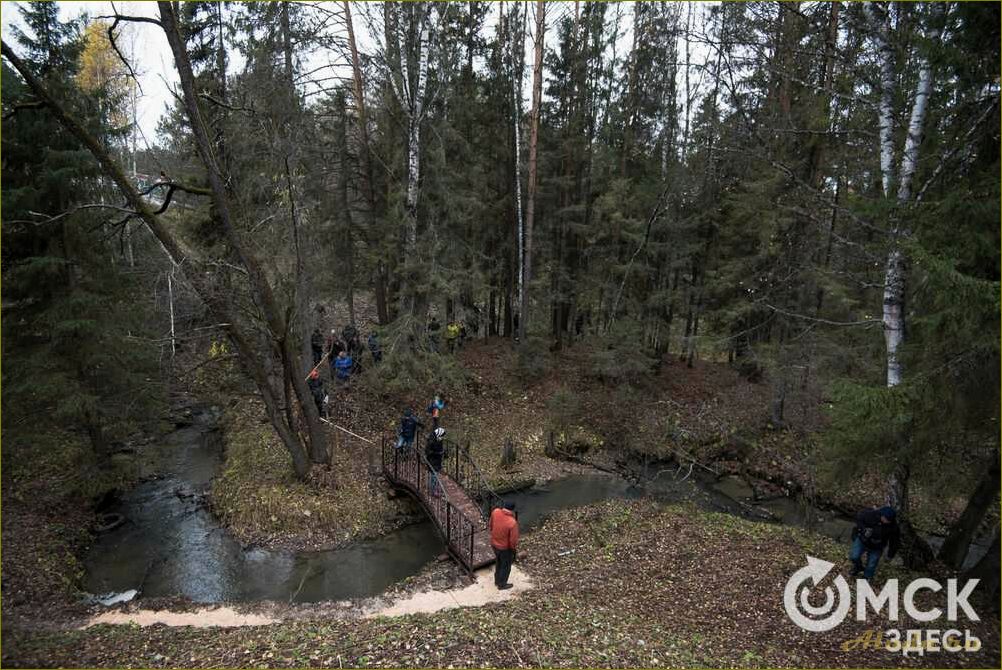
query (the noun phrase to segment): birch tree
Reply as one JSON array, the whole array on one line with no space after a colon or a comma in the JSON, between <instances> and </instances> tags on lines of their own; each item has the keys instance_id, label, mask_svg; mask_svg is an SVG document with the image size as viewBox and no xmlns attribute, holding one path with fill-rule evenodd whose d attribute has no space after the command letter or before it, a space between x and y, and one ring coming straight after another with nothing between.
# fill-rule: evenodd
<instances>
[{"instance_id":1,"label":"birch tree","mask_svg":"<svg viewBox=\"0 0 1002 670\"><path fill-rule=\"evenodd\" d=\"M429 64L431 7L424 3L415 3L406 11L396 3L385 2L384 15L391 89L406 119L406 139L405 234L404 257L412 259L418 256L417 242L419 230L418 211L421 159L421 125L426 113L425 109ZM410 302L409 309L417 317L426 308L415 276L410 276L403 294ZM417 71L411 74L411 64L416 65Z\"/></svg>"},{"instance_id":2,"label":"birch tree","mask_svg":"<svg viewBox=\"0 0 1002 670\"><path fill-rule=\"evenodd\" d=\"M918 78L912 103L898 175L895 209L892 214L889 249L885 265L882 314L886 356L886 387L892 389L902 384L904 374L900 357L906 334L906 296L908 263L902 244L911 234L906 222L907 207L911 200L913 179L915 175L933 81L932 65L926 55L919 56ZM892 199L895 183L893 146L893 102L896 78L889 6L876 3L866 3L865 10L874 36L880 65L880 80L879 127L881 180L884 198ZM907 446L903 446L889 481L888 502L906 514L908 509L909 454ZM942 5L936 4L929 13L931 25L926 34L929 44L939 40L945 12ZM907 444L909 438L905 434L902 438Z\"/></svg>"}]
</instances>

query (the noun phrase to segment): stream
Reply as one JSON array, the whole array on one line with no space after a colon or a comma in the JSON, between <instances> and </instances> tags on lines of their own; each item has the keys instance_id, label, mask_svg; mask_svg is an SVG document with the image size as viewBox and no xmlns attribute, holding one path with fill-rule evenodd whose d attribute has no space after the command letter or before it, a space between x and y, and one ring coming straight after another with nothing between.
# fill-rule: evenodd
<instances>
[{"instance_id":1,"label":"stream","mask_svg":"<svg viewBox=\"0 0 1002 670\"><path fill-rule=\"evenodd\" d=\"M121 514L127 521L118 528L97 536L85 560L86 573L85 590L95 594L121 593L135 588L141 597L185 597L195 602L256 601L316 602L378 595L394 583L415 574L446 550L430 521L419 522L374 539L336 550L294 552L241 546L216 519L204 499L223 460L222 440L217 425L220 416L211 408L195 406L183 424L157 444L140 484L122 496L107 512ZM752 505L768 510L780 523L810 527L846 543L853 524L850 519L813 508L788 498L751 502L751 488L738 477L725 477L717 481L711 474L694 471L682 479L665 474L648 483L642 491L620 478L603 475L575 475L504 497L516 502L522 531L530 530L554 511L614 498L635 499L647 496L664 503L691 502L701 508L749 517ZM967 563L975 563L987 549L986 545L973 545Z\"/></svg>"}]
</instances>

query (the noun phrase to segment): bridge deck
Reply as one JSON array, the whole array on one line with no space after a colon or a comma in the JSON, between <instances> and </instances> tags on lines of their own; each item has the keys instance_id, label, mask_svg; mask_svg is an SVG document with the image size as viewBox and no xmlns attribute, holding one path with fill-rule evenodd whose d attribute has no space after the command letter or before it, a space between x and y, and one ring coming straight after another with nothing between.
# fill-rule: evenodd
<instances>
[{"instance_id":1,"label":"bridge deck","mask_svg":"<svg viewBox=\"0 0 1002 670\"><path fill-rule=\"evenodd\" d=\"M450 469L448 461L438 476L445 495L433 496L430 489L430 470L424 458L414 451L405 456L383 443L383 474L392 485L405 490L417 500L434 523L445 541L449 550L467 570L472 571L496 562L489 540L489 535L480 505L453 477L445 473Z\"/></svg>"}]
</instances>

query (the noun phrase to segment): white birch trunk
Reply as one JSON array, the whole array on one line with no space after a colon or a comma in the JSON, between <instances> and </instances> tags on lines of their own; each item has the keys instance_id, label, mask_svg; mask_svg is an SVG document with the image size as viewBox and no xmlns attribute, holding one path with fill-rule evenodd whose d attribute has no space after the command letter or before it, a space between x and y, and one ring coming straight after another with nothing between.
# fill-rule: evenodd
<instances>
[{"instance_id":1,"label":"white birch trunk","mask_svg":"<svg viewBox=\"0 0 1002 670\"><path fill-rule=\"evenodd\" d=\"M419 192L420 166L420 128L423 112L423 106L428 64L428 32L426 28L422 28L419 40L419 60L418 77L415 92L412 98L413 103L409 115L408 164L406 203L408 218L407 241L412 250L417 241L417 204Z\"/></svg>"},{"instance_id":2,"label":"white birch trunk","mask_svg":"<svg viewBox=\"0 0 1002 670\"><path fill-rule=\"evenodd\" d=\"M908 202L911 198L912 184L918 161L919 148L924 130L924 124L933 82L932 67L928 59L924 58L920 64L919 75L903 153L901 161L900 176L897 198L900 203ZM930 32L929 37L931 41L937 41L941 31L937 28Z\"/></svg>"},{"instance_id":3,"label":"white birch trunk","mask_svg":"<svg viewBox=\"0 0 1002 670\"><path fill-rule=\"evenodd\" d=\"M884 330L886 357L886 384L890 389L902 383L903 368L900 358L900 351L905 342L906 328L905 305L907 281L907 260L900 246L900 239L909 235L910 231L896 221L891 232L891 246L886 263L882 318ZM911 188L918 161L918 155L933 83L932 66L927 59L922 59L899 174L897 198L899 205L904 205L911 200ZM881 152L882 174L885 185L885 196L889 195L886 184L890 177L884 170L885 151L883 134L884 100L887 95L893 96L893 69L891 69L892 86L889 95L885 90L885 77L882 72L881 112ZM884 66L883 48L890 49L886 32L877 37L881 43L882 71ZM938 27L929 32L930 40L937 40L941 32ZM868 3L867 10L873 11Z\"/></svg>"},{"instance_id":4,"label":"white birch trunk","mask_svg":"<svg viewBox=\"0 0 1002 670\"><path fill-rule=\"evenodd\" d=\"M882 186L884 196L889 198L894 179L893 148L893 103L895 83L894 60L894 51L890 41L891 18L889 7L877 9L874 3L868 2L863 6L872 27L880 64L880 95L878 119L879 125L880 162Z\"/></svg>"}]
</instances>

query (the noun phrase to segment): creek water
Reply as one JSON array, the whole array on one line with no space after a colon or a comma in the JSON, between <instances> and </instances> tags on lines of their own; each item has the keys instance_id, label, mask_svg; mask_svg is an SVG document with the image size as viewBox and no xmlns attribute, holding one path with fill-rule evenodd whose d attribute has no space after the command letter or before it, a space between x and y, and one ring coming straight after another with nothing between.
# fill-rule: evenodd
<instances>
[{"instance_id":1,"label":"creek water","mask_svg":"<svg viewBox=\"0 0 1002 670\"><path fill-rule=\"evenodd\" d=\"M377 595L393 584L416 573L446 550L430 521L410 525L373 540L330 551L294 552L241 546L218 521L203 501L223 458L222 447L215 411L202 407L190 412L190 421L165 437L151 457L151 476L123 496L108 512L123 514L127 523L96 538L85 561L87 590L98 595L137 589L142 597L186 597L195 602L260 601L316 602ZM754 517L748 485L738 478L720 479L695 471L684 477L658 476L641 490L618 477L599 475L578 475L505 496L517 504L521 529L530 530L553 511L614 498L634 499L646 496L665 502L689 501L701 508ZM785 499L755 503L784 523L811 526L840 540L848 537L852 521Z\"/></svg>"}]
</instances>

